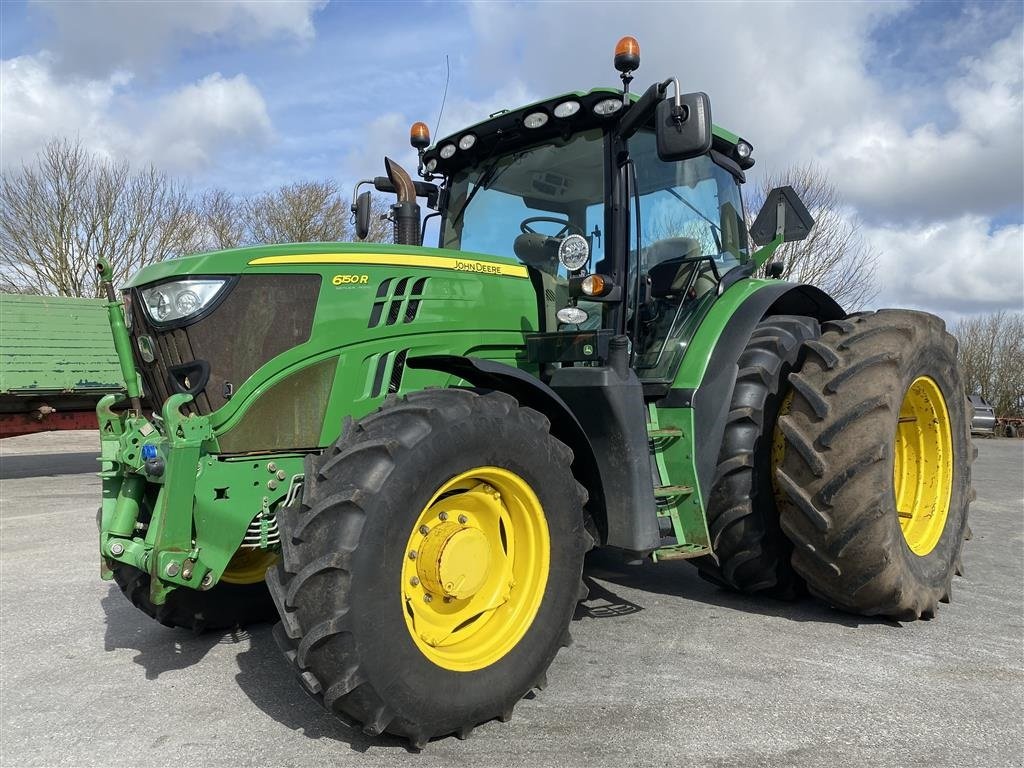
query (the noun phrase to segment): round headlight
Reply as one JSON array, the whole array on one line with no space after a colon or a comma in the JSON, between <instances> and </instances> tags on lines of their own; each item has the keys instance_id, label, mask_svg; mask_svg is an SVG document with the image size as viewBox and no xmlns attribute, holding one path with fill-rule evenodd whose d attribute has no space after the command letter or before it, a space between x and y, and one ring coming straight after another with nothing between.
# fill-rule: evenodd
<instances>
[{"instance_id":1,"label":"round headlight","mask_svg":"<svg viewBox=\"0 0 1024 768\"><path fill-rule=\"evenodd\" d=\"M737 145L736 149L737 155L741 158L745 159L751 156L752 150L752 146L748 143L744 141L740 141Z\"/></svg>"},{"instance_id":2,"label":"round headlight","mask_svg":"<svg viewBox=\"0 0 1024 768\"><path fill-rule=\"evenodd\" d=\"M571 234L561 240L558 250L558 256L559 260L567 270L574 272L580 269L587 263L590 254L588 241L584 236L577 234Z\"/></svg>"},{"instance_id":3,"label":"round headlight","mask_svg":"<svg viewBox=\"0 0 1024 768\"><path fill-rule=\"evenodd\" d=\"M432 158L426 163L426 168L428 172L433 172L437 168L438 160L437 158Z\"/></svg>"},{"instance_id":4,"label":"round headlight","mask_svg":"<svg viewBox=\"0 0 1024 768\"><path fill-rule=\"evenodd\" d=\"M171 312L171 303L167 294L161 291L155 291L149 296L148 307L153 317L158 320L164 319Z\"/></svg>"},{"instance_id":5,"label":"round headlight","mask_svg":"<svg viewBox=\"0 0 1024 768\"><path fill-rule=\"evenodd\" d=\"M577 113L580 108L580 103L576 101L565 101L556 106L553 111L555 117L562 119L569 117Z\"/></svg>"},{"instance_id":6,"label":"round headlight","mask_svg":"<svg viewBox=\"0 0 1024 768\"><path fill-rule=\"evenodd\" d=\"M567 307L560 310L555 314L560 323L571 325L578 325L586 321L589 317L587 312L577 307Z\"/></svg>"},{"instance_id":7,"label":"round headlight","mask_svg":"<svg viewBox=\"0 0 1024 768\"><path fill-rule=\"evenodd\" d=\"M456 146L450 143L441 146L439 150L439 154L442 159L449 159L455 154L456 150Z\"/></svg>"},{"instance_id":8,"label":"round headlight","mask_svg":"<svg viewBox=\"0 0 1024 768\"><path fill-rule=\"evenodd\" d=\"M524 126L531 129L539 128L548 122L548 115L543 112L535 112L526 116L523 121Z\"/></svg>"},{"instance_id":9,"label":"round headlight","mask_svg":"<svg viewBox=\"0 0 1024 768\"><path fill-rule=\"evenodd\" d=\"M618 111L622 106L622 102L620 98L608 98L610 99L605 99L595 104L593 109L594 113L600 116L608 116Z\"/></svg>"},{"instance_id":10,"label":"round headlight","mask_svg":"<svg viewBox=\"0 0 1024 768\"><path fill-rule=\"evenodd\" d=\"M175 299L175 306L179 314L184 315L188 315L196 311L200 307L202 303L198 295L194 292L190 290L186 290L179 293Z\"/></svg>"},{"instance_id":11,"label":"round headlight","mask_svg":"<svg viewBox=\"0 0 1024 768\"><path fill-rule=\"evenodd\" d=\"M466 134L459 139L458 145L461 150L468 150L475 145L477 138L474 134Z\"/></svg>"}]
</instances>

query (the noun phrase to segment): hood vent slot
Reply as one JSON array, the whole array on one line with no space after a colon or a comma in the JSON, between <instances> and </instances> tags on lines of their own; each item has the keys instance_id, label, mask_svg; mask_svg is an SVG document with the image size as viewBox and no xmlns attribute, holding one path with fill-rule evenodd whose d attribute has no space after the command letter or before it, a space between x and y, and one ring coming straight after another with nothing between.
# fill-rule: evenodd
<instances>
[{"instance_id":1,"label":"hood vent slot","mask_svg":"<svg viewBox=\"0 0 1024 768\"><path fill-rule=\"evenodd\" d=\"M395 282L393 278L386 279L379 285L368 322L368 328L379 327L383 318L385 326L391 326L399 323L408 324L416 319L425 287L429 279L425 277L414 280L409 277L402 277ZM394 281L394 291L389 290Z\"/></svg>"},{"instance_id":2,"label":"hood vent slot","mask_svg":"<svg viewBox=\"0 0 1024 768\"><path fill-rule=\"evenodd\" d=\"M370 398L377 398L384 394L394 394L399 391L404 374L407 356L410 350L405 348L404 350L388 352L377 357L373 375L373 379L370 391ZM385 392L385 380L387 383Z\"/></svg>"}]
</instances>

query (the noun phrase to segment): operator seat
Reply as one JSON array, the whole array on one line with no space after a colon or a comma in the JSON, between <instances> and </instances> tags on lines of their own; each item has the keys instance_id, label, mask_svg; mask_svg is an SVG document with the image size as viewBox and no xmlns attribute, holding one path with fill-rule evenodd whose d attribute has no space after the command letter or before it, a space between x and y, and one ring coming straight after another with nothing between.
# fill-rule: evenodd
<instances>
[{"instance_id":1,"label":"operator seat","mask_svg":"<svg viewBox=\"0 0 1024 768\"><path fill-rule=\"evenodd\" d=\"M651 281L651 295L656 298L663 298L680 294L686 290L694 271L699 271L694 283L694 293L692 298L699 298L717 286L710 261L693 261L680 263L682 259L700 257L704 252L698 240L687 237L673 237L654 242L644 250L645 263L653 265L647 270Z\"/></svg>"}]
</instances>

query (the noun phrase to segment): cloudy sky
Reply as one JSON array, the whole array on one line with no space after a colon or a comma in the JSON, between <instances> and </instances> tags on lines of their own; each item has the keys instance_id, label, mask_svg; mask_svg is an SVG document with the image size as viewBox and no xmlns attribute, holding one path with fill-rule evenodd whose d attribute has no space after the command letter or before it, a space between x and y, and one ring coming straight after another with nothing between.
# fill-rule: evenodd
<instances>
[{"instance_id":1,"label":"cloudy sky","mask_svg":"<svg viewBox=\"0 0 1024 768\"><path fill-rule=\"evenodd\" d=\"M413 164L406 142L412 120L436 123L449 57L451 78L440 136L495 111L565 91L617 84L610 60L615 41L624 33L639 37L644 55L635 88L674 73L686 89L710 93L716 122L747 137L755 146L756 174L810 161L827 170L870 241L882 254L878 304L927 308L951 320L965 313L1024 308L1024 85L1024 6L1019 2L721 3L386 3L264 2L256 0L127 3L3 1L0 5L0 164L18 165L52 135L75 136L99 153L156 165L201 186L221 186L244 195L302 178L335 177L344 183L381 172L384 152Z\"/></svg>"}]
</instances>

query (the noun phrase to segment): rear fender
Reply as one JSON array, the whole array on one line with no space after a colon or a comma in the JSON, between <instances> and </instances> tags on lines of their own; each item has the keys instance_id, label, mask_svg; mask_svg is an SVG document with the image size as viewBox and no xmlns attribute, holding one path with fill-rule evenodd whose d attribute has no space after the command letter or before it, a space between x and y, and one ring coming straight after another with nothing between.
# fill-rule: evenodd
<instances>
[{"instance_id":1,"label":"rear fender","mask_svg":"<svg viewBox=\"0 0 1024 768\"><path fill-rule=\"evenodd\" d=\"M693 409L696 474L702 499L707 500L720 450L738 369L737 361L756 326L763 318L773 315L801 315L814 318L822 322L844 318L848 315L827 293L813 286L772 281L748 296L736 309L721 329L697 388L674 388L656 404L660 407L684 407ZM718 329L702 327L697 332L714 332Z\"/></svg>"}]
</instances>

